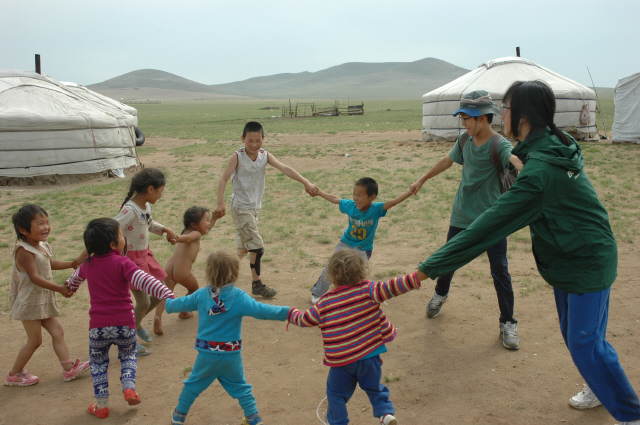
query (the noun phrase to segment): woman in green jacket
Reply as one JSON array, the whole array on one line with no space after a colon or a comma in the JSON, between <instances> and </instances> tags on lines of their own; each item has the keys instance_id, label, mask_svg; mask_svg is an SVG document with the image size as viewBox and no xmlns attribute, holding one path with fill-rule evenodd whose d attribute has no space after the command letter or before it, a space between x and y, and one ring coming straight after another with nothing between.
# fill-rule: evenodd
<instances>
[{"instance_id":1,"label":"woman in green jacket","mask_svg":"<svg viewBox=\"0 0 640 425\"><path fill-rule=\"evenodd\" d=\"M608 314L610 288L617 275L617 246L610 225L608 215L583 169L584 161L580 147L573 138L558 129L554 123L555 97L549 86L541 81L515 82L504 95L502 116L505 128L505 135L521 141L512 151L525 165L511 189L500 197L492 207L481 215L468 227L418 266L420 278L433 278L450 273L465 265L500 240L526 226L530 227L533 254L541 276L553 287L562 335L576 366L587 384L582 392L570 399L571 406L583 409L604 405L613 416L624 424L640 424L640 402L620 364L615 350L605 339Z\"/></svg>"}]
</instances>

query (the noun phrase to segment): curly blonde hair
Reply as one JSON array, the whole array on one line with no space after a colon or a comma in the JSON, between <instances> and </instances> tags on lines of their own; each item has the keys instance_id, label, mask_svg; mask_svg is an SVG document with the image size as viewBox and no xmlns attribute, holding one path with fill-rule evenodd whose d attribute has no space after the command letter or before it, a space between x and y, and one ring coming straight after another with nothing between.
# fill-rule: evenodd
<instances>
[{"instance_id":1,"label":"curly blonde hair","mask_svg":"<svg viewBox=\"0 0 640 425\"><path fill-rule=\"evenodd\" d=\"M213 252L209 255L206 262L205 271L206 280L209 285L215 288L218 288L230 283L234 282L238 279L240 267L240 261L238 257L235 253L225 250L221 250Z\"/></svg>"},{"instance_id":2,"label":"curly blonde hair","mask_svg":"<svg viewBox=\"0 0 640 425\"><path fill-rule=\"evenodd\" d=\"M333 254L327 265L327 272L331 278L334 286L353 286L366 279L368 272L368 263L358 252L352 249L343 249Z\"/></svg>"}]
</instances>

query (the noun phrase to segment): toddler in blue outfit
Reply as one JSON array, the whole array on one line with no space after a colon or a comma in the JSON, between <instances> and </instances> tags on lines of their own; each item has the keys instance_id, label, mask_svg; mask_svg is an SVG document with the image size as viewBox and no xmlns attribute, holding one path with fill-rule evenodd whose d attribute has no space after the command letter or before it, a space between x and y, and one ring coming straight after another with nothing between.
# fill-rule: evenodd
<instances>
[{"instance_id":1,"label":"toddler in blue outfit","mask_svg":"<svg viewBox=\"0 0 640 425\"><path fill-rule=\"evenodd\" d=\"M188 379L184 381L184 386L172 414L172 424L183 424L190 409L196 398L217 379L225 390L238 401L245 413L242 425L264 425L257 408L251 385L247 383L244 374L241 352L242 347L241 328L243 317L248 316L262 320L274 320L285 321L290 308L259 303L242 290L235 287L234 283L238 278L240 261L235 253L224 251L216 251L207 257L205 274L208 286L184 297L174 300L168 299L165 306L167 313L190 311L198 311L199 323L195 345L195 349L199 352Z\"/></svg>"}]
</instances>

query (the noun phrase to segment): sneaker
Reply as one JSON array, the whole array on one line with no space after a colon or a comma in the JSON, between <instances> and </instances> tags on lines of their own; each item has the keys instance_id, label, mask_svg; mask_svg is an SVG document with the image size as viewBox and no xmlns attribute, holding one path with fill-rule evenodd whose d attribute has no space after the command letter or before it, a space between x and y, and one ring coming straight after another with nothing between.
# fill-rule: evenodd
<instances>
[{"instance_id":1,"label":"sneaker","mask_svg":"<svg viewBox=\"0 0 640 425\"><path fill-rule=\"evenodd\" d=\"M259 413L250 416L243 419L242 425L264 425Z\"/></svg>"},{"instance_id":2,"label":"sneaker","mask_svg":"<svg viewBox=\"0 0 640 425\"><path fill-rule=\"evenodd\" d=\"M172 411L172 417L171 424L174 425L183 425L186 419L187 413L182 413L176 409L177 405Z\"/></svg>"},{"instance_id":3,"label":"sneaker","mask_svg":"<svg viewBox=\"0 0 640 425\"><path fill-rule=\"evenodd\" d=\"M592 391L589 386L585 384L583 390L576 395L570 398L569 401L570 406L577 409L582 410L596 407L601 405L601 403L596 396Z\"/></svg>"},{"instance_id":4,"label":"sneaker","mask_svg":"<svg viewBox=\"0 0 640 425\"><path fill-rule=\"evenodd\" d=\"M277 294L276 290L267 286L260 281L256 281L260 283L252 283L252 294L256 296L260 296L266 298L273 298Z\"/></svg>"},{"instance_id":5,"label":"sneaker","mask_svg":"<svg viewBox=\"0 0 640 425\"><path fill-rule=\"evenodd\" d=\"M500 337L502 341L504 347L508 349L516 350L520 348L520 342L517 330L517 324L509 321L505 323L500 323Z\"/></svg>"},{"instance_id":6,"label":"sneaker","mask_svg":"<svg viewBox=\"0 0 640 425\"><path fill-rule=\"evenodd\" d=\"M39 377L29 374L25 368L22 371L14 375L11 375L11 371L7 372L4 385L9 386L19 386L21 387L33 385L39 383Z\"/></svg>"},{"instance_id":7,"label":"sneaker","mask_svg":"<svg viewBox=\"0 0 640 425\"><path fill-rule=\"evenodd\" d=\"M397 421L395 417L393 415L389 414L386 414L380 417L380 424L383 425L397 425Z\"/></svg>"},{"instance_id":8,"label":"sneaker","mask_svg":"<svg viewBox=\"0 0 640 425\"><path fill-rule=\"evenodd\" d=\"M88 413L93 415L101 419L107 418L109 414L109 410L108 407L106 407L98 409L97 407L97 403L93 403L88 407L87 411Z\"/></svg>"},{"instance_id":9,"label":"sneaker","mask_svg":"<svg viewBox=\"0 0 640 425\"><path fill-rule=\"evenodd\" d=\"M125 401L127 401L129 405L137 405L141 403L141 399L133 389L127 388L129 389L125 389L124 394Z\"/></svg>"},{"instance_id":10,"label":"sneaker","mask_svg":"<svg viewBox=\"0 0 640 425\"><path fill-rule=\"evenodd\" d=\"M427 311L426 313L428 318L433 318L437 316L440 312L443 305L449 296L447 295L444 296L438 295L435 291L427 307Z\"/></svg>"},{"instance_id":11,"label":"sneaker","mask_svg":"<svg viewBox=\"0 0 640 425\"><path fill-rule=\"evenodd\" d=\"M69 371L63 370L63 375L64 381L70 381L75 379L81 374L89 370L90 368L90 361L81 362L77 358L72 367ZM72 360L68 360L60 363L63 364L72 363Z\"/></svg>"},{"instance_id":12,"label":"sneaker","mask_svg":"<svg viewBox=\"0 0 640 425\"><path fill-rule=\"evenodd\" d=\"M620 423L619 425L640 425L640 419L632 421L625 421Z\"/></svg>"},{"instance_id":13,"label":"sneaker","mask_svg":"<svg viewBox=\"0 0 640 425\"><path fill-rule=\"evenodd\" d=\"M316 296L312 294L311 297L311 302L312 304L316 304L318 302L320 298L319 295L317 298Z\"/></svg>"}]
</instances>

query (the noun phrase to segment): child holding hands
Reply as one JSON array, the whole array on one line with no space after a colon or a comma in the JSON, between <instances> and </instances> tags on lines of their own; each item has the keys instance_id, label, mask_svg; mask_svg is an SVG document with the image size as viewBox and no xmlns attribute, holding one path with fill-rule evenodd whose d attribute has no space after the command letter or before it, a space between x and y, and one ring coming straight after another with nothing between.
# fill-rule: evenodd
<instances>
[{"instance_id":1,"label":"child holding hands","mask_svg":"<svg viewBox=\"0 0 640 425\"><path fill-rule=\"evenodd\" d=\"M53 283L52 270L60 270L72 267L72 261L56 261L52 259L52 253L47 241L51 228L48 213L40 206L33 204L26 204L13 215L12 219L18 240L13 253L13 267L10 288L10 318L16 320L21 320L28 337L27 343L19 352L12 369L6 374L5 386L30 386L39 382L39 377L30 374L24 368L36 350L42 343L42 335L41 328L45 328L52 338L54 350L63 367L63 377L65 381L73 380L80 374L88 370L90 363L70 360L68 349L64 337L64 331L57 318L60 314L55 292L68 296L70 292L66 286Z\"/></svg>"},{"instance_id":2,"label":"child holding hands","mask_svg":"<svg viewBox=\"0 0 640 425\"><path fill-rule=\"evenodd\" d=\"M135 391L137 364L135 317L129 288L130 284L137 290L159 299L173 298L173 293L158 280L143 271L126 256L126 240L118 222L110 218L97 218L88 223L84 233L84 242L89 256L65 283L73 295L82 282L87 279L91 303L89 342L91 365L91 370L96 401L89 406L88 413L104 419L109 415L108 404L108 380L109 352L110 346L115 344L118 348L118 357L121 363L121 379L125 401L130 405L137 405L142 401Z\"/></svg>"},{"instance_id":3,"label":"child holding hands","mask_svg":"<svg viewBox=\"0 0 640 425\"><path fill-rule=\"evenodd\" d=\"M165 283L169 289L173 291L178 282L188 290L187 295L191 294L199 289L198 281L192 273L192 266L196 259L199 251L201 237L207 234L215 223L216 219L211 220L211 211L204 207L193 206L186 210L183 217L184 230L176 239L176 245L174 250L165 267L165 271L167 275ZM154 333L157 335L164 335L161 318L165 308L163 303L161 302L156 309L154 321ZM181 312L178 317L181 319L187 319L193 317L193 313L189 312Z\"/></svg>"},{"instance_id":4,"label":"child holding hands","mask_svg":"<svg viewBox=\"0 0 640 425\"><path fill-rule=\"evenodd\" d=\"M338 204L340 211L348 216L348 225L335 249L336 252L343 249L352 248L367 260L371 257L372 253L375 234L380 218L385 217L388 210L411 196L411 191L404 192L393 199L385 202L374 202L378 194L378 184L373 178L365 177L356 181L353 188L353 199L342 199L335 195L319 190L319 196L334 204ZM311 302L315 303L329 289L331 282L327 275L325 267L317 281L311 290Z\"/></svg>"},{"instance_id":5,"label":"child holding hands","mask_svg":"<svg viewBox=\"0 0 640 425\"><path fill-rule=\"evenodd\" d=\"M302 327L320 326L325 353L324 364L330 367L327 383L327 397L328 403L327 420L330 425L344 425L349 423L346 404L353 394L357 384L366 392L372 404L374 417L379 418L381 425L397 425L394 407L389 398L389 389L380 382L382 374L380 354L387 351L386 345L396 337L396 329L386 317L380 307L381 303L395 296L401 295L411 290L420 288L420 281L415 273L383 282L374 282L366 280L367 262L357 251L347 248L334 253L327 264L327 273L333 283L333 288L308 310L303 313L296 308L292 308L287 318L290 323Z\"/></svg>"},{"instance_id":6,"label":"child holding hands","mask_svg":"<svg viewBox=\"0 0 640 425\"><path fill-rule=\"evenodd\" d=\"M172 424L183 424L190 409L196 398L217 379L230 396L237 399L245 414L242 425L263 425L262 420L257 408L251 385L247 384L244 374L241 352L242 348L241 329L243 318L247 316L262 320L286 320L290 308L259 303L242 290L235 287L239 272L240 260L234 253L226 251L217 251L208 256L205 272L208 286L190 295L166 301L166 312L198 311L199 322L195 345L198 354L188 379L184 381L184 386L172 414Z\"/></svg>"},{"instance_id":7,"label":"child holding hands","mask_svg":"<svg viewBox=\"0 0 640 425\"><path fill-rule=\"evenodd\" d=\"M149 248L149 231L159 236L166 234L166 240L174 245L177 236L173 230L153 220L151 213L151 206L161 198L166 185L166 178L160 170L152 168L145 168L132 178L129 191L122 205L119 213L115 218L119 223L127 244L126 254L140 269L162 282L168 276L157 261ZM151 342L152 338L148 331L142 326L142 321L147 314L154 310L161 300L151 296L131 285L130 289L136 301L135 310L137 336L147 342ZM136 348L138 355L143 356L151 354L150 350L139 343ZM86 250L74 261L77 265L88 255Z\"/></svg>"}]
</instances>

